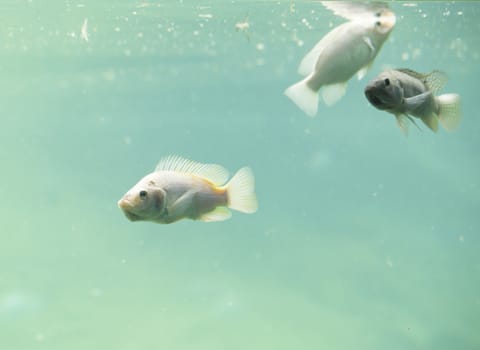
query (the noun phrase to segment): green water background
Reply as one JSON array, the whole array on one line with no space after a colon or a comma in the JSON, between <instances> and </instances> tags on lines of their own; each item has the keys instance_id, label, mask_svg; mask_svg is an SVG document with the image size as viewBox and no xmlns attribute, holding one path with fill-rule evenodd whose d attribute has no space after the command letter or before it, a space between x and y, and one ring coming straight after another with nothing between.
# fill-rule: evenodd
<instances>
[{"instance_id":1,"label":"green water background","mask_svg":"<svg viewBox=\"0 0 480 350\"><path fill-rule=\"evenodd\" d=\"M199 349L395 349L475 350L480 348L480 160L480 122L477 109L480 68L480 2L392 3L398 22L364 81L351 80L345 97L334 107L320 106L317 119L308 118L283 95L283 89L299 79L295 69L303 56L330 28L344 22L317 3L282 1L32 1L4 1L0 6L1 219L0 224L0 346L1 350L41 349ZM198 161L220 163L233 172L247 164L255 171L260 210L254 215L235 213L231 219L220 223L182 222L169 226L128 222L115 202L164 155L179 154ZM372 108L362 94L365 84L385 67L406 67L424 72L441 68L451 77L443 91L461 94L464 120L454 133L412 130L406 139L397 128L393 117ZM81 39L81 26L88 18L89 41ZM236 23L249 22L247 30L236 30Z\"/></svg>"}]
</instances>

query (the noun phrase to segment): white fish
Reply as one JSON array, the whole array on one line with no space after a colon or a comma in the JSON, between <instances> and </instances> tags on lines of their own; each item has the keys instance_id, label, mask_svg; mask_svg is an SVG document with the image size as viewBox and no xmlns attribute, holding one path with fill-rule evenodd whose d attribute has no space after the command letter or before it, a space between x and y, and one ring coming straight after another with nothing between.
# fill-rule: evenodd
<instances>
[{"instance_id":1,"label":"white fish","mask_svg":"<svg viewBox=\"0 0 480 350\"><path fill-rule=\"evenodd\" d=\"M396 19L394 14L385 3L369 3L342 1L323 1L322 4L336 14L348 19L349 21L335 28L323 37L316 45L303 59L298 70L301 75L306 76L303 80L291 86L285 90L285 95L291 99L298 107L308 115L314 117L317 113L319 98L319 90L322 89L322 97L326 105L330 106L337 102L345 93L348 80L356 73L360 80L365 76L379 51L395 25Z\"/></svg>"},{"instance_id":2,"label":"white fish","mask_svg":"<svg viewBox=\"0 0 480 350\"><path fill-rule=\"evenodd\" d=\"M460 104L460 96L452 93L436 96L435 94L445 85L447 78L443 72L435 71L425 74L419 73L409 69L392 69L383 72L369 82L365 89L365 94L370 103L379 110L384 110L395 115L398 125L405 135L408 131L408 120L415 124L413 117L419 118L427 126L436 133L439 122L446 130L451 131L458 127L461 119Z\"/></svg>"},{"instance_id":3,"label":"white fish","mask_svg":"<svg viewBox=\"0 0 480 350\"><path fill-rule=\"evenodd\" d=\"M231 214L229 208L246 213L253 213L257 210L258 206L254 188L254 177L252 172L247 166L241 169L228 181L228 171L220 165L212 164L204 164L182 158L178 156L169 156L160 161L154 172L144 177L119 200L118 204L128 219L132 221L149 221L166 224L175 222L185 218L204 221L222 221L230 218Z\"/></svg>"}]
</instances>

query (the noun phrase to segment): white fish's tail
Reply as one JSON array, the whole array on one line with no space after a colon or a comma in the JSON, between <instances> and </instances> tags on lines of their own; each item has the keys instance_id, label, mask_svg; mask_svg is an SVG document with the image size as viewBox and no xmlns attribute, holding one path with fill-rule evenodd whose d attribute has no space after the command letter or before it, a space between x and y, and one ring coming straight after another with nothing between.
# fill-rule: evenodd
<instances>
[{"instance_id":1,"label":"white fish's tail","mask_svg":"<svg viewBox=\"0 0 480 350\"><path fill-rule=\"evenodd\" d=\"M288 97L305 113L310 117L314 117L317 113L318 108L319 98L318 92L314 91L308 87L307 82L310 77L310 76L301 81L297 83L292 85L285 90L284 94Z\"/></svg>"},{"instance_id":2,"label":"white fish's tail","mask_svg":"<svg viewBox=\"0 0 480 350\"><path fill-rule=\"evenodd\" d=\"M443 94L436 97L439 108L438 114L438 118L440 123L447 131L451 131L457 128L459 124L461 119L460 98L459 94Z\"/></svg>"},{"instance_id":3,"label":"white fish's tail","mask_svg":"<svg viewBox=\"0 0 480 350\"><path fill-rule=\"evenodd\" d=\"M246 167L240 169L226 185L228 200L228 207L241 212L248 213L252 213L256 212L258 208L258 204L255 192L255 183L254 176L250 168Z\"/></svg>"}]
</instances>

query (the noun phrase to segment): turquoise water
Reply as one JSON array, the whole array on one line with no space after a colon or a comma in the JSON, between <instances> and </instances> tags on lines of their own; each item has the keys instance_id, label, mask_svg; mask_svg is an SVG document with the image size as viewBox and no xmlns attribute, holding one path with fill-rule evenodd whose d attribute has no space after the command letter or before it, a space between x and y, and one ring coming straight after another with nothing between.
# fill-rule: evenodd
<instances>
[{"instance_id":1,"label":"turquoise water","mask_svg":"<svg viewBox=\"0 0 480 350\"><path fill-rule=\"evenodd\" d=\"M282 94L285 88L299 79L295 69L303 56L331 27L344 22L317 3L282 1L109 1L31 1L3 2L0 6L1 139L0 322L0 348L11 350L34 349L199 349L399 349L472 350L480 348L480 157L480 123L476 106L480 73L480 3L391 3L398 22L364 81L352 80L343 99L333 107L320 106L317 118L309 119ZM255 173L260 210L254 215L235 213L230 220L218 223L185 221L169 225L128 221L117 207L117 200L143 176L152 171L159 158L169 154L179 154L198 161L222 164L232 172L249 164ZM444 90L462 95L463 119L459 129L451 133L412 128L408 137L401 135L392 116L370 107L362 92L366 83L385 67L406 67L423 72L441 68L451 77ZM81 34L82 24L87 23L88 42Z\"/></svg>"}]
</instances>

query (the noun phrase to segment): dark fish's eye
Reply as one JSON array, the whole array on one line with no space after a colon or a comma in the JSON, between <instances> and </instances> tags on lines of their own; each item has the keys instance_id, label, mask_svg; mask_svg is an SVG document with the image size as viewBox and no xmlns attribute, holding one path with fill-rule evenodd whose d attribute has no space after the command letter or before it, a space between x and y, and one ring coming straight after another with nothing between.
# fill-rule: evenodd
<instances>
[{"instance_id":1,"label":"dark fish's eye","mask_svg":"<svg viewBox=\"0 0 480 350\"><path fill-rule=\"evenodd\" d=\"M379 27L381 26L381 22L380 21L376 21L375 24L378 28Z\"/></svg>"},{"instance_id":2,"label":"dark fish's eye","mask_svg":"<svg viewBox=\"0 0 480 350\"><path fill-rule=\"evenodd\" d=\"M139 192L139 195L140 199L144 200L145 198L146 200L147 195L147 191L143 190Z\"/></svg>"},{"instance_id":3,"label":"dark fish's eye","mask_svg":"<svg viewBox=\"0 0 480 350\"><path fill-rule=\"evenodd\" d=\"M376 12L375 15L376 17L380 17L381 16L381 12Z\"/></svg>"},{"instance_id":4,"label":"dark fish's eye","mask_svg":"<svg viewBox=\"0 0 480 350\"><path fill-rule=\"evenodd\" d=\"M384 81L385 85L388 86L390 85L390 81L387 77Z\"/></svg>"}]
</instances>

